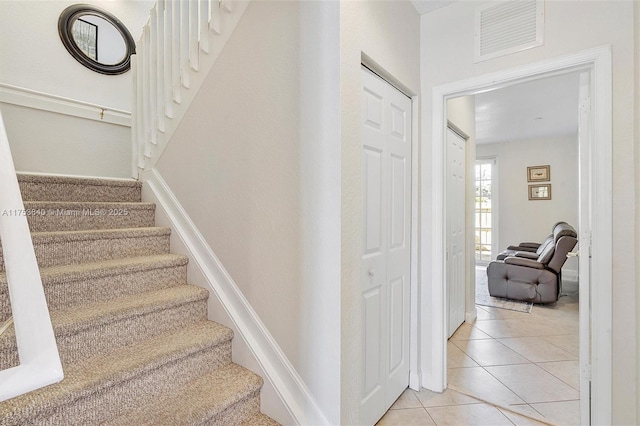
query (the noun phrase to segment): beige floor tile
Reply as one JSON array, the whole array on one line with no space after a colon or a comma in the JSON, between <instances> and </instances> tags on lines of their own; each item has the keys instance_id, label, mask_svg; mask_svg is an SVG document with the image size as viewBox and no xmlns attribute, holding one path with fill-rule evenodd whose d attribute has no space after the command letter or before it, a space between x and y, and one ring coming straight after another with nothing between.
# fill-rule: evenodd
<instances>
[{"instance_id":1,"label":"beige floor tile","mask_svg":"<svg viewBox=\"0 0 640 426\"><path fill-rule=\"evenodd\" d=\"M478 397L487 401L509 405L526 403L524 401L492 375L485 369L485 368L479 367L448 369L448 380L449 384L470 394Z\"/></svg>"},{"instance_id":2,"label":"beige floor tile","mask_svg":"<svg viewBox=\"0 0 640 426\"><path fill-rule=\"evenodd\" d=\"M501 365L520 364L529 362L527 359L510 349L498 341L493 339L489 340L477 340L457 341L453 343L463 352L469 356L475 362L482 366Z\"/></svg>"},{"instance_id":3,"label":"beige floor tile","mask_svg":"<svg viewBox=\"0 0 640 426\"><path fill-rule=\"evenodd\" d=\"M568 352L577 357L579 357L579 334L577 333L566 335L561 335L543 336L543 339L564 350Z\"/></svg>"},{"instance_id":4,"label":"beige floor tile","mask_svg":"<svg viewBox=\"0 0 640 426\"><path fill-rule=\"evenodd\" d=\"M431 407L446 406L462 405L480 403L480 401L450 389L445 389L445 391L441 393L434 392L423 388L421 391L416 393L417 398L418 398L423 406L427 408Z\"/></svg>"},{"instance_id":5,"label":"beige floor tile","mask_svg":"<svg viewBox=\"0 0 640 426\"><path fill-rule=\"evenodd\" d=\"M534 363L543 362L571 360L577 359L577 357L570 353L552 344L540 337L522 337L516 338L499 339L498 341L529 360Z\"/></svg>"},{"instance_id":6,"label":"beige floor tile","mask_svg":"<svg viewBox=\"0 0 640 426\"><path fill-rule=\"evenodd\" d=\"M568 361L561 361L538 363L537 365L577 390L580 391L579 368L579 360L570 360Z\"/></svg>"},{"instance_id":7,"label":"beige floor tile","mask_svg":"<svg viewBox=\"0 0 640 426\"><path fill-rule=\"evenodd\" d=\"M544 402L573 400L579 399L579 395L578 391L543 369L533 364L524 364L520 365L512 365L504 366L486 367L487 371L523 400L530 404Z\"/></svg>"},{"instance_id":8,"label":"beige floor tile","mask_svg":"<svg viewBox=\"0 0 640 426\"><path fill-rule=\"evenodd\" d=\"M477 314L477 320L482 320L499 319L499 317L493 314L486 310L483 306L477 305L477 310L476 308Z\"/></svg>"},{"instance_id":9,"label":"beige floor tile","mask_svg":"<svg viewBox=\"0 0 640 426\"><path fill-rule=\"evenodd\" d=\"M512 422L495 407L485 404L474 404L451 407L436 407L426 409L438 426L443 426L447 425L458 426L462 425L469 426L477 425L480 426L490 426L507 425L512 426Z\"/></svg>"},{"instance_id":10,"label":"beige floor tile","mask_svg":"<svg viewBox=\"0 0 640 426\"><path fill-rule=\"evenodd\" d=\"M422 405L417 397L415 392L410 389L406 389L394 403L391 408L392 409L422 408Z\"/></svg>"},{"instance_id":11,"label":"beige floor tile","mask_svg":"<svg viewBox=\"0 0 640 426\"><path fill-rule=\"evenodd\" d=\"M574 401L569 401L534 404L531 405L546 418L557 424L570 426L577 425L575 426L581 425L580 416L580 403L579 399Z\"/></svg>"},{"instance_id":12,"label":"beige floor tile","mask_svg":"<svg viewBox=\"0 0 640 426\"><path fill-rule=\"evenodd\" d=\"M452 342L450 340L447 345L447 364L448 368L476 367L479 365ZM460 341L463 342L471 342L469 341Z\"/></svg>"},{"instance_id":13,"label":"beige floor tile","mask_svg":"<svg viewBox=\"0 0 640 426\"><path fill-rule=\"evenodd\" d=\"M488 307L480 305L477 305L488 312L497 319L527 319L531 317L531 314L512 310L493 307ZM535 305L533 309L536 309Z\"/></svg>"},{"instance_id":14,"label":"beige floor tile","mask_svg":"<svg viewBox=\"0 0 640 426\"><path fill-rule=\"evenodd\" d=\"M513 319L478 321L473 325L490 336L497 339L519 337L530 337L567 334L577 333L577 323L575 328L572 323L547 320L538 318L539 319Z\"/></svg>"},{"instance_id":15,"label":"beige floor tile","mask_svg":"<svg viewBox=\"0 0 640 426\"><path fill-rule=\"evenodd\" d=\"M477 328L473 325L468 323L463 323L457 330L454 334L450 339L452 341L460 340L483 339L490 339L491 337ZM474 324L478 323L476 321Z\"/></svg>"},{"instance_id":16,"label":"beige floor tile","mask_svg":"<svg viewBox=\"0 0 640 426\"><path fill-rule=\"evenodd\" d=\"M379 426L396 426L400 425L405 426L435 426L436 424L424 408L408 408L410 409L389 410L380 420L377 424Z\"/></svg>"}]
</instances>

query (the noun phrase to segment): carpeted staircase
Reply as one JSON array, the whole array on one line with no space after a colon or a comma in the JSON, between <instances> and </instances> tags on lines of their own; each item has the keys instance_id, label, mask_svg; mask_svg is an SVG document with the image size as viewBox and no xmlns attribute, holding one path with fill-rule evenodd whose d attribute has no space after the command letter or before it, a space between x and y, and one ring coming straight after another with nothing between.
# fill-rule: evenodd
<instances>
[{"instance_id":1,"label":"carpeted staircase","mask_svg":"<svg viewBox=\"0 0 640 426\"><path fill-rule=\"evenodd\" d=\"M155 227L155 205L141 202L141 183L129 180L85 179L27 175L18 175L21 189L65 375L63 381L0 404L0 425L101 425L278 425L275 421L260 413L260 391L263 379L231 361L232 330L207 319L207 290L187 284L187 257L169 253L170 229ZM0 337L0 369L18 365L15 337L12 327ZM3 258L0 248L0 324L11 316Z\"/></svg>"}]
</instances>

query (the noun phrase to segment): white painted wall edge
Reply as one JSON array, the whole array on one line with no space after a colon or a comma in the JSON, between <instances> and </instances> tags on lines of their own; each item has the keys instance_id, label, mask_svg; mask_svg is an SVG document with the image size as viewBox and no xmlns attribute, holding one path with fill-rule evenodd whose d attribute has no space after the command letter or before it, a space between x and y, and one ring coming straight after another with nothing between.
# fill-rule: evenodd
<instances>
[{"instance_id":1,"label":"white painted wall edge","mask_svg":"<svg viewBox=\"0 0 640 426\"><path fill-rule=\"evenodd\" d=\"M64 97L20 87L4 83L0 83L0 102L36 109L92 120L128 127L131 127L131 114L130 112Z\"/></svg>"},{"instance_id":2,"label":"white painted wall edge","mask_svg":"<svg viewBox=\"0 0 640 426\"><path fill-rule=\"evenodd\" d=\"M326 425L330 424L303 380L295 370L256 313L210 247L157 170L153 168L140 174L140 179L148 185L159 205L165 212L171 224L172 231L180 238L188 249L190 260L196 264L206 278L210 291L217 297L263 370L292 417L300 425Z\"/></svg>"}]
</instances>

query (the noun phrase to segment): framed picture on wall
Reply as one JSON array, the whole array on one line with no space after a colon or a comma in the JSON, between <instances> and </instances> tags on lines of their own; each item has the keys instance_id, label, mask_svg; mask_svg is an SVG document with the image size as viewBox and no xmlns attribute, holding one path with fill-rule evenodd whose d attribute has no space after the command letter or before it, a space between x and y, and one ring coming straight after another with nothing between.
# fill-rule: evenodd
<instances>
[{"instance_id":1,"label":"framed picture on wall","mask_svg":"<svg viewBox=\"0 0 640 426\"><path fill-rule=\"evenodd\" d=\"M551 200L551 184L535 184L533 185L528 185L528 194L529 192L528 200Z\"/></svg>"},{"instance_id":2,"label":"framed picture on wall","mask_svg":"<svg viewBox=\"0 0 640 426\"><path fill-rule=\"evenodd\" d=\"M550 181L550 165L543 165L541 166L531 166L527 167L527 178L528 182L545 181Z\"/></svg>"}]
</instances>

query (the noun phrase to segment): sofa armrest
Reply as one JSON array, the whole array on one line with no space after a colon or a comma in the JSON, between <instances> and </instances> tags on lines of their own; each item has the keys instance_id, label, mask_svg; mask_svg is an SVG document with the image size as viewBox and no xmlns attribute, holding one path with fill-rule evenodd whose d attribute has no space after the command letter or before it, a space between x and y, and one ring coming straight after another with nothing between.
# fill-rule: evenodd
<instances>
[{"instance_id":1,"label":"sofa armrest","mask_svg":"<svg viewBox=\"0 0 640 426\"><path fill-rule=\"evenodd\" d=\"M523 258L534 260L537 260L539 256L538 254L534 252L522 251L516 251L513 255L513 256Z\"/></svg>"},{"instance_id":2,"label":"sofa armrest","mask_svg":"<svg viewBox=\"0 0 640 426\"><path fill-rule=\"evenodd\" d=\"M531 248L535 250L541 245L541 243L531 242L522 242L518 244L521 247Z\"/></svg>"},{"instance_id":3,"label":"sofa armrest","mask_svg":"<svg viewBox=\"0 0 640 426\"><path fill-rule=\"evenodd\" d=\"M519 251L536 252L537 248L538 247L520 246L521 245L515 246L511 245L507 247L507 250L515 251Z\"/></svg>"},{"instance_id":4,"label":"sofa armrest","mask_svg":"<svg viewBox=\"0 0 640 426\"><path fill-rule=\"evenodd\" d=\"M504 259L504 264L514 265L532 268L539 269L544 269L545 267L543 264L534 260L524 258L520 257L510 256Z\"/></svg>"}]
</instances>

